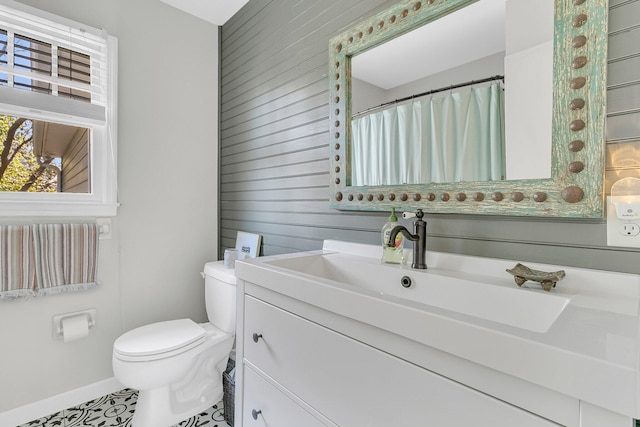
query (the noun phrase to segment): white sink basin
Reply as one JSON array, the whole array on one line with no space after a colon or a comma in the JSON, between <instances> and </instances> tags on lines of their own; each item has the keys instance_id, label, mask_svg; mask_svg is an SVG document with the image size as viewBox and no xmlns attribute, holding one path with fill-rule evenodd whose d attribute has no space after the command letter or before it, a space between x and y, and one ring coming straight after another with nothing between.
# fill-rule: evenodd
<instances>
[{"instance_id":1,"label":"white sink basin","mask_svg":"<svg viewBox=\"0 0 640 427\"><path fill-rule=\"evenodd\" d=\"M572 299L566 296L545 292L540 289L520 288L513 282L513 278L504 271L504 277L474 276L467 272L434 268L426 270L414 270L393 265L382 264L374 259L338 253L326 253L268 261L264 264L289 270L319 280L332 282L332 286L338 286L400 302L405 301L408 305L423 304L482 319L539 333L544 333L550 328ZM411 280L411 286L407 288L402 286L402 278Z\"/></svg>"}]
</instances>

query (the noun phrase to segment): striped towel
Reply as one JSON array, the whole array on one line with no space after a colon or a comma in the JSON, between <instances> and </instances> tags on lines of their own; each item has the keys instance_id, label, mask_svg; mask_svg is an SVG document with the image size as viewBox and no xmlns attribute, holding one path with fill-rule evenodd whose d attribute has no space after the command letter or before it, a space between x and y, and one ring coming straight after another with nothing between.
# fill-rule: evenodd
<instances>
[{"instance_id":1,"label":"striped towel","mask_svg":"<svg viewBox=\"0 0 640 427\"><path fill-rule=\"evenodd\" d=\"M98 230L96 224L39 224L23 226L0 226L0 300L7 300L54 294L62 292L88 289L98 286L96 279L98 239Z\"/></svg>"},{"instance_id":2,"label":"striped towel","mask_svg":"<svg viewBox=\"0 0 640 427\"><path fill-rule=\"evenodd\" d=\"M35 243L33 230L32 226L10 225L0 227L0 299L10 299L35 296L37 291L36 276Z\"/></svg>"}]
</instances>

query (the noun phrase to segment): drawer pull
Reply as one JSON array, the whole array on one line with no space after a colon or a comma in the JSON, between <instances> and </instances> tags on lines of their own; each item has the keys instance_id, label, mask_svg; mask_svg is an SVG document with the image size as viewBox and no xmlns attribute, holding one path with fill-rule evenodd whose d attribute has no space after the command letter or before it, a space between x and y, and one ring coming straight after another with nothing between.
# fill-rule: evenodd
<instances>
[{"instance_id":1,"label":"drawer pull","mask_svg":"<svg viewBox=\"0 0 640 427\"><path fill-rule=\"evenodd\" d=\"M253 409L252 412L252 418L257 421L258 415L260 415L262 411L260 410Z\"/></svg>"},{"instance_id":2,"label":"drawer pull","mask_svg":"<svg viewBox=\"0 0 640 427\"><path fill-rule=\"evenodd\" d=\"M257 343L258 343L259 339L262 338L262 334L253 333L253 336L252 337L254 342Z\"/></svg>"}]
</instances>

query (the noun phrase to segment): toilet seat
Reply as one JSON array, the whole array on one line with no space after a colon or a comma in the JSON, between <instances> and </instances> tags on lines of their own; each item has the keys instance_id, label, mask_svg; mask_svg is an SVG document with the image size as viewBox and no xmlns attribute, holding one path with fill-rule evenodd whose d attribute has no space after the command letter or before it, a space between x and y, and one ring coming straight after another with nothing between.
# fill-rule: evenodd
<instances>
[{"instance_id":1,"label":"toilet seat","mask_svg":"<svg viewBox=\"0 0 640 427\"><path fill-rule=\"evenodd\" d=\"M114 356L121 360L128 361L151 361L171 357L185 352L202 344L205 340L207 331L201 326L189 319L179 319L177 320L158 322L140 327L127 332L118 338L114 343Z\"/></svg>"}]
</instances>

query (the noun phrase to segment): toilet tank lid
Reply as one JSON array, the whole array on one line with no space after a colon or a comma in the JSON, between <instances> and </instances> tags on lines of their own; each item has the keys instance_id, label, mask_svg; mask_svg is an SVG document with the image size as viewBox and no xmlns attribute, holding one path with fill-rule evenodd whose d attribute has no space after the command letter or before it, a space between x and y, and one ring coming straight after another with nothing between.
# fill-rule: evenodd
<instances>
[{"instance_id":1,"label":"toilet tank lid","mask_svg":"<svg viewBox=\"0 0 640 427\"><path fill-rule=\"evenodd\" d=\"M204 274L208 276L212 277L221 281L232 285L236 285L235 269L225 268L223 261L215 261L206 263L204 269Z\"/></svg>"}]
</instances>

